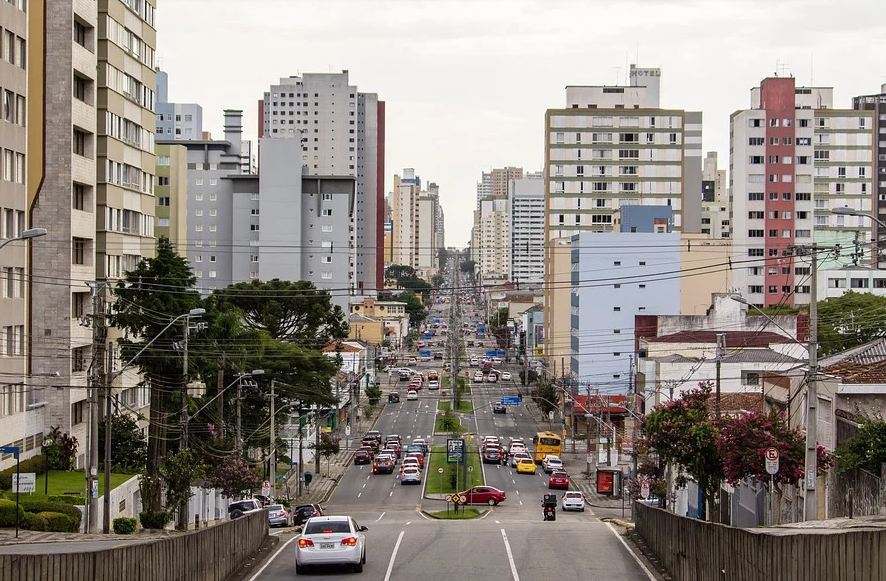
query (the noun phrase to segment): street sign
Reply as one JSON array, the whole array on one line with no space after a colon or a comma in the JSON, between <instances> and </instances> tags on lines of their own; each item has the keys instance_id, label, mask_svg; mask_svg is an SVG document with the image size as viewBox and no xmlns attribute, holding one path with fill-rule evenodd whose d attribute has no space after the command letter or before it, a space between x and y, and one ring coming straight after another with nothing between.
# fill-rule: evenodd
<instances>
[{"instance_id":1,"label":"street sign","mask_svg":"<svg viewBox=\"0 0 886 581\"><path fill-rule=\"evenodd\" d=\"M345 428L345 432L346 436L350 436L351 434L351 428L350 426L346 426Z\"/></svg>"},{"instance_id":2,"label":"street sign","mask_svg":"<svg viewBox=\"0 0 886 581\"><path fill-rule=\"evenodd\" d=\"M779 470L779 451L773 447L765 449L764 455L766 464L766 470L768 474L775 475Z\"/></svg>"},{"instance_id":3,"label":"street sign","mask_svg":"<svg viewBox=\"0 0 886 581\"><path fill-rule=\"evenodd\" d=\"M549 420L553 420L554 416L554 412L552 411L551 410L548 414L548 418Z\"/></svg>"},{"instance_id":4,"label":"street sign","mask_svg":"<svg viewBox=\"0 0 886 581\"><path fill-rule=\"evenodd\" d=\"M462 495L458 497L458 500L460 504L466 504L467 502L467 497L464 495Z\"/></svg>"},{"instance_id":5,"label":"street sign","mask_svg":"<svg viewBox=\"0 0 886 581\"><path fill-rule=\"evenodd\" d=\"M474 469L473 466L468 466L468 468L467 469L469 473L473 472Z\"/></svg>"},{"instance_id":6,"label":"street sign","mask_svg":"<svg viewBox=\"0 0 886 581\"><path fill-rule=\"evenodd\" d=\"M19 455L19 447L15 446L4 446L0 448L0 454L13 454L16 459Z\"/></svg>"},{"instance_id":7,"label":"street sign","mask_svg":"<svg viewBox=\"0 0 886 581\"><path fill-rule=\"evenodd\" d=\"M640 480L640 494L643 499L648 499L650 495L650 483L647 477Z\"/></svg>"},{"instance_id":8,"label":"street sign","mask_svg":"<svg viewBox=\"0 0 886 581\"><path fill-rule=\"evenodd\" d=\"M521 396L517 396L513 397L502 397L499 404L508 406L515 405L520 405L522 400Z\"/></svg>"},{"instance_id":9,"label":"street sign","mask_svg":"<svg viewBox=\"0 0 886 581\"><path fill-rule=\"evenodd\" d=\"M13 492L26 493L32 493L36 491L36 473L21 473L21 474L12 474L12 488Z\"/></svg>"},{"instance_id":10,"label":"street sign","mask_svg":"<svg viewBox=\"0 0 886 581\"><path fill-rule=\"evenodd\" d=\"M438 474L442 474L441 475L444 473L444 468L440 467L439 469L438 467Z\"/></svg>"},{"instance_id":11,"label":"street sign","mask_svg":"<svg viewBox=\"0 0 886 581\"><path fill-rule=\"evenodd\" d=\"M465 443L463 439L447 439L447 463L459 463L463 461L464 457L464 445Z\"/></svg>"}]
</instances>

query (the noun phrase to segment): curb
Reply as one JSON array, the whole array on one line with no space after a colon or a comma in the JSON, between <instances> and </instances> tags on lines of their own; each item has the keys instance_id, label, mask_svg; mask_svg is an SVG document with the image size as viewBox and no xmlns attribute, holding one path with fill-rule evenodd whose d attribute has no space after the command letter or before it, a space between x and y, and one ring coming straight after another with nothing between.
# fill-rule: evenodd
<instances>
[{"instance_id":1,"label":"curb","mask_svg":"<svg viewBox=\"0 0 886 581\"><path fill-rule=\"evenodd\" d=\"M599 519L602 522L612 523L613 524L619 526L628 530L633 530L635 527L635 523L612 517L606 517Z\"/></svg>"},{"instance_id":2,"label":"curb","mask_svg":"<svg viewBox=\"0 0 886 581\"><path fill-rule=\"evenodd\" d=\"M487 509L481 509L479 514L475 517L468 519L450 519L448 518L435 516L423 509L420 512L429 519L446 521L447 520L479 520L484 518L489 515L491 511Z\"/></svg>"}]
</instances>

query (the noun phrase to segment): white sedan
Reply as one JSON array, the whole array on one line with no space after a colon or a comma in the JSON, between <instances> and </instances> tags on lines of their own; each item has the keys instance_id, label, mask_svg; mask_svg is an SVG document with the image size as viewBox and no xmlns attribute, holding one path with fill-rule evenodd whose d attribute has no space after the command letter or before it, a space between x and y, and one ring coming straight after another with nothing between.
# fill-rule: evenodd
<instances>
[{"instance_id":1,"label":"white sedan","mask_svg":"<svg viewBox=\"0 0 886 581\"><path fill-rule=\"evenodd\" d=\"M303 526L302 533L298 538L296 552L296 574L305 574L307 566L351 564L356 572L362 572L366 559L365 532L367 527L358 525L351 516L319 516L309 518Z\"/></svg>"},{"instance_id":2,"label":"white sedan","mask_svg":"<svg viewBox=\"0 0 886 581\"><path fill-rule=\"evenodd\" d=\"M573 510L584 511L585 505L585 500L583 494L577 491L571 491L564 493L562 499L562 511Z\"/></svg>"},{"instance_id":3,"label":"white sedan","mask_svg":"<svg viewBox=\"0 0 886 581\"><path fill-rule=\"evenodd\" d=\"M511 372L503 371L501 374L501 380L504 381L510 381L512 378Z\"/></svg>"}]
</instances>

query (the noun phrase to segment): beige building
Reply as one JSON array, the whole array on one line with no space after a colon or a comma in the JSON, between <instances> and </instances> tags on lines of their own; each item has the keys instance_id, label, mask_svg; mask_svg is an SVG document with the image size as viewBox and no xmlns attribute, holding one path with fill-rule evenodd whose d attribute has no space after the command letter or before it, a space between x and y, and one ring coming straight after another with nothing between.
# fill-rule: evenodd
<instances>
[{"instance_id":1,"label":"beige building","mask_svg":"<svg viewBox=\"0 0 886 581\"><path fill-rule=\"evenodd\" d=\"M351 314L349 317L349 333L348 337L350 340L361 341L371 345L381 345L385 337L385 327L383 321L358 314Z\"/></svg>"},{"instance_id":2,"label":"beige building","mask_svg":"<svg viewBox=\"0 0 886 581\"><path fill-rule=\"evenodd\" d=\"M571 240L567 238L557 238L547 242L545 250L544 320L544 357L546 372L551 377L570 375L570 360L572 356L571 341L571 259Z\"/></svg>"},{"instance_id":3,"label":"beige building","mask_svg":"<svg viewBox=\"0 0 886 581\"><path fill-rule=\"evenodd\" d=\"M169 239L183 257L187 258L187 148L180 145L167 144L156 145L157 158L155 195L156 201L156 215L155 234L157 238L165 237Z\"/></svg>"},{"instance_id":4,"label":"beige building","mask_svg":"<svg viewBox=\"0 0 886 581\"><path fill-rule=\"evenodd\" d=\"M680 315L705 315L710 306L712 294L730 292L732 281L732 270L729 266L732 249L732 240L709 238L708 234L694 234L682 233L681 240L680 268L685 275L680 280Z\"/></svg>"},{"instance_id":5,"label":"beige building","mask_svg":"<svg viewBox=\"0 0 886 581\"><path fill-rule=\"evenodd\" d=\"M405 168L402 176L395 175L390 200L392 225L391 246L391 263L410 266L419 269L419 258L417 250L418 240L419 217L418 200L420 192L420 186L416 181L414 168Z\"/></svg>"}]
</instances>

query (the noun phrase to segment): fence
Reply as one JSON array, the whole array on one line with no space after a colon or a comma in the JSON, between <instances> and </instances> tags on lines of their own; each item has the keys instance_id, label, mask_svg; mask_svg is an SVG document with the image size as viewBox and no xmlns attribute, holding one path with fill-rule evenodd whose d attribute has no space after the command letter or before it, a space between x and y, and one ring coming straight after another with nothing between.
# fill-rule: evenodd
<instances>
[{"instance_id":1,"label":"fence","mask_svg":"<svg viewBox=\"0 0 886 581\"><path fill-rule=\"evenodd\" d=\"M839 517L880 515L883 508L883 478L862 469L856 468L834 477L834 483L828 490L829 517ZM881 467L881 472L886 477L886 463Z\"/></svg>"},{"instance_id":2,"label":"fence","mask_svg":"<svg viewBox=\"0 0 886 581\"><path fill-rule=\"evenodd\" d=\"M141 544L131 544L93 552L34 555L0 555L0 579L22 581L118 581L122 579L129 581L223 581L260 547L268 535L267 512L260 511L245 517L208 528Z\"/></svg>"},{"instance_id":3,"label":"fence","mask_svg":"<svg viewBox=\"0 0 886 581\"><path fill-rule=\"evenodd\" d=\"M682 517L636 502L635 507L636 531L675 581L881 581L886 567L886 530L821 530L809 533L783 529L741 529Z\"/></svg>"}]
</instances>

